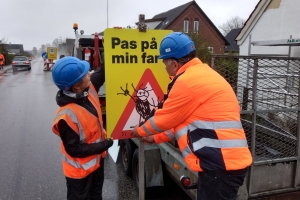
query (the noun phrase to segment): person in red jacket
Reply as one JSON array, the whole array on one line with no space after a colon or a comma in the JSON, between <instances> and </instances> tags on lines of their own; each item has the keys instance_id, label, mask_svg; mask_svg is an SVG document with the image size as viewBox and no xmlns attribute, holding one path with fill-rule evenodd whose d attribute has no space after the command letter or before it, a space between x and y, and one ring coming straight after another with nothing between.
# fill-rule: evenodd
<instances>
[{"instance_id":1,"label":"person in red jacket","mask_svg":"<svg viewBox=\"0 0 300 200\"><path fill-rule=\"evenodd\" d=\"M55 84L59 89L56 96L56 101L59 107L54 121L52 127L53 132L61 138L61 149L63 170L66 178L67 190L67 200L95 199L102 200L102 190L104 179L104 159L107 149L112 146L113 142L111 139L106 139L106 132L103 127L102 114L98 95L98 91L105 81L104 74L104 64L100 67L92 74L89 72L90 66L88 62L80 60L74 57L65 57L58 60L54 65L52 69L52 77Z\"/></svg>"},{"instance_id":2,"label":"person in red jacket","mask_svg":"<svg viewBox=\"0 0 300 200\"><path fill-rule=\"evenodd\" d=\"M175 32L166 36L162 41L160 45L160 54L159 59L162 59L167 71L169 75L174 77L168 87L168 90L161 108L156 110L153 115L143 123L137 126L132 130L132 134L137 137L142 137L144 141L160 143L169 141L176 138L180 150L185 161L190 169L198 173L197 199L202 200L236 199L239 188L243 183L249 167L252 162L252 157L248 147L246 137L240 119L240 107L234 92L229 83L219 74L196 57L196 52L194 43L186 34L179 32Z\"/></svg>"},{"instance_id":3,"label":"person in red jacket","mask_svg":"<svg viewBox=\"0 0 300 200\"><path fill-rule=\"evenodd\" d=\"M5 63L5 59L4 55L0 53L0 69L3 69L3 67Z\"/></svg>"}]
</instances>

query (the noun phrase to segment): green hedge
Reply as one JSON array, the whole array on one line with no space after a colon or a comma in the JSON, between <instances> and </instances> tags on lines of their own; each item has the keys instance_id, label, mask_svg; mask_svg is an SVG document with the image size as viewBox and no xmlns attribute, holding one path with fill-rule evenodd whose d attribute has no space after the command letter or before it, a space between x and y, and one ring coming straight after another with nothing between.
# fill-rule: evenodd
<instances>
[{"instance_id":1,"label":"green hedge","mask_svg":"<svg viewBox=\"0 0 300 200\"><path fill-rule=\"evenodd\" d=\"M4 55L5 59L5 63L3 64L7 65L10 65L11 64L13 59L15 55L11 54L9 54L5 52L6 53L1 53Z\"/></svg>"},{"instance_id":2,"label":"green hedge","mask_svg":"<svg viewBox=\"0 0 300 200\"><path fill-rule=\"evenodd\" d=\"M11 54L8 54L8 58L6 63L7 65L11 64L13 59L15 55Z\"/></svg>"}]
</instances>

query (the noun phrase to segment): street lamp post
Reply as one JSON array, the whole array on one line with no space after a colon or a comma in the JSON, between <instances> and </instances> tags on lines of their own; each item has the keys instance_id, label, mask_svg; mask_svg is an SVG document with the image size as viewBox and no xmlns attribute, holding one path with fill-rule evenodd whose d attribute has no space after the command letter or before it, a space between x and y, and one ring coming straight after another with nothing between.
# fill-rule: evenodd
<instances>
[{"instance_id":1,"label":"street lamp post","mask_svg":"<svg viewBox=\"0 0 300 200\"><path fill-rule=\"evenodd\" d=\"M108 27L108 0L107 1L107 29Z\"/></svg>"}]
</instances>

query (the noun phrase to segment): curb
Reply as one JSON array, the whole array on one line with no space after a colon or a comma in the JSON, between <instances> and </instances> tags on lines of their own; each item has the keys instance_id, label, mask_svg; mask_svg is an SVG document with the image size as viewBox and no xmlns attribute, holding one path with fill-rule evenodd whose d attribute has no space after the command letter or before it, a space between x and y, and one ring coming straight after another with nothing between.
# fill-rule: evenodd
<instances>
[{"instance_id":1,"label":"curb","mask_svg":"<svg viewBox=\"0 0 300 200\"><path fill-rule=\"evenodd\" d=\"M0 76L3 76L7 71L12 69L12 66L11 65L7 65L2 67L4 68L0 70Z\"/></svg>"}]
</instances>

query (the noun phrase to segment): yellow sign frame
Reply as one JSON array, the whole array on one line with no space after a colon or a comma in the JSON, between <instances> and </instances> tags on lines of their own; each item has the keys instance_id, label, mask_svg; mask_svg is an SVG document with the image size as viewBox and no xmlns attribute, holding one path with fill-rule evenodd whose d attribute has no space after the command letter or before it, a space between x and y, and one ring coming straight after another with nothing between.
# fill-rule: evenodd
<instances>
[{"instance_id":1,"label":"yellow sign frame","mask_svg":"<svg viewBox=\"0 0 300 200\"><path fill-rule=\"evenodd\" d=\"M170 80L163 63L158 57L160 44L163 38L168 34L172 32L171 30L147 30L147 32L141 32L137 29L106 29L104 32L105 71L106 83L106 107L107 129L107 136L116 139L123 139L133 137L128 133L130 132L129 127L139 124L139 120L134 121L135 117L125 112L135 112L133 111L128 111L128 106L139 101L137 98L137 92L143 89L148 91L149 94L155 96L148 102L154 106L149 106L145 99L143 101L148 111L157 105L157 103L163 99L163 95L157 96L158 92L157 91L149 92L154 90L152 84L160 86L160 91L164 91L166 93L167 86ZM143 77L148 82L143 85L141 78ZM154 78L149 79L151 83L145 77L150 76ZM132 117L132 119L127 119L124 115ZM132 126L129 126L127 121L131 121Z\"/></svg>"}]
</instances>

